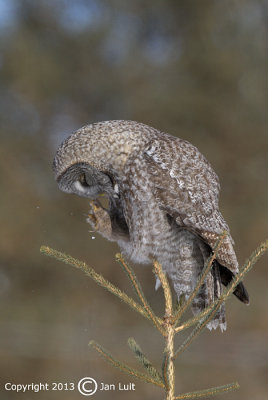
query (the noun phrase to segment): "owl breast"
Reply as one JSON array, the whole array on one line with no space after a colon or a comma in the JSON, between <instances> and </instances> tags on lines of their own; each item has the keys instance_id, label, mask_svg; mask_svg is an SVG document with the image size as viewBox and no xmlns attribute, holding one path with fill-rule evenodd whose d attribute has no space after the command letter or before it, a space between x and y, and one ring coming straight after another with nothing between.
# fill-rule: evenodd
<instances>
[{"instance_id":1,"label":"owl breast","mask_svg":"<svg viewBox=\"0 0 268 400\"><path fill-rule=\"evenodd\" d=\"M124 243L119 244L124 254L134 262L146 264L151 263L152 259L165 260L165 264L170 263L173 259L178 250L179 233L181 228L160 206L154 194L152 184L148 181L147 174L140 168L138 172L140 175L139 180L135 175L137 174L132 167L130 173L125 173L126 181L123 185L124 189L122 196L122 205L127 224L129 228L130 240L128 244ZM142 161L135 160L141 167L142 165ZM130 174L132 179L128 178Z\"/></svg>"},{"instance_id":2,"label":"owl breast","mask_svg":"<svg viewBox=\"0 0 268 400\"><path fill-rule=\"evenodd\" d=\"M138 214L138 210L135 218L145 222L141 225L141 229L137 232L132 232L130 235L130 245L128 244L124 249L124 244L121 245L123 251L133 262L147 264L152 262L152 259L165 259L166 262L172 259L177 250L179 227L174 225L175 226L169 224L168 217L155 205L151 203L152 211L148 216L148 210L144 207ZM169 246L167 252L167 245Z\"/></svg>"}]
</instances>

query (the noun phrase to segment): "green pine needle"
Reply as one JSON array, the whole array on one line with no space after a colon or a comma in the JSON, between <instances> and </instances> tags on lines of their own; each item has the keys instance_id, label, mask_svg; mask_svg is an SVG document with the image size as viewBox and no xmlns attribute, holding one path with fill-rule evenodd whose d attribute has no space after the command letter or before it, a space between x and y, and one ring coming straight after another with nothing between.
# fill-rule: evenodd
<instances>
[{"instance_id":1,"label":"green pine needle","mask_svg":"<svg viewBox=\"0 0 268 400\"><path fill-rule=\"evenodd\" d=\"M141 303L139 304L126 294L85 263L75 259L70 256L45 246L41 247L40 251L44 254L66 263L76 268L80 269L102 287L109 291L127 304L133 309L149 320L153 322L164 338L166 343L162 366L162 376L147 358L135 340L131 337L128 341L129 346L138 360L146 370L148 375L137 370L116 359L106 350L100 345L93 340L89 343L106 361L121 371L142 381L156 385L164 389L168 400L191 399L213 396L217 394L228 392L239 388L238 383L233 383L208 389L182 394L176 397L174 396L175 382L175 370L174 361L177 355L183 352L201 332L207 323L211 321L220 307L229 297L233 292L238 283L241 282L245 275L253 266L268 248L268 240L262 243L252 254L238 273L216 301L197 315L176 327L176 325L187 308L191 303L205 280L211 268L218 251L226 233L224 233L219 239L213 249L213 253L208 259L201 275L194 290L186 301L181 300L177 308L174 310L169 284L160 264L154 260L154 271L160 280L164 292L165 302L165 313L162 319L156 316L144 295L140 284L132 268L128 265L120 254L116 256L130 280L131 284ZM175 334L195 324L197 325L174 354L174 338Z\"/></svg>"},{"instance_id":2,"label":"green pine needle","mask_svg":"<svg viewBox=\"0 0 268 400\"><path fill-rule=\"evenodd\" d=\"M141 364L147 371L152 378L157 381L163 384L163 381L161 375L148 359L143 352L140 347L137 343L134 338L129 338L128 340L128 344L131 350L134 352L135 356Z\"/></svg>"},{"instance_id":3,"label":"green pine needle","mask_svg":"<svg viewBox=\"0 0 268 400\"><path fill-rule=\"evenodd\" d=\"M109 352L96 342L93 340L89 342L89 345L93 347L105 360L106 361L115 367L119 369L119 370L140 380L147 383L151 383L157 386L164 387L163 383L148 376L118 360L113 357Z\"/></svg>"}]
</instances>

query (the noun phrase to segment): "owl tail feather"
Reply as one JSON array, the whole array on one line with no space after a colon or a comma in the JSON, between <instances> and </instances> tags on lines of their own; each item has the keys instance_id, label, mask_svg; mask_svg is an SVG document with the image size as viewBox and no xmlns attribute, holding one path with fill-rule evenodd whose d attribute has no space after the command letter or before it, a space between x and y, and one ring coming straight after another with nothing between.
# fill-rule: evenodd
<instances>
[{"instance_id":1,"label":"owl tail feather","mask_svg":"<svg viewBox=\"0 0 268 400\"><path fill-rule=\"evenodd\" d=\"M240 301L248 305L249 305L250 302L248 293L243 283L241 281L236 287L233 293ZM221 282L226 286L231 282L234 276L234 274L227 268L217 262L220 272Z\"/></svg>"}]
</instances>

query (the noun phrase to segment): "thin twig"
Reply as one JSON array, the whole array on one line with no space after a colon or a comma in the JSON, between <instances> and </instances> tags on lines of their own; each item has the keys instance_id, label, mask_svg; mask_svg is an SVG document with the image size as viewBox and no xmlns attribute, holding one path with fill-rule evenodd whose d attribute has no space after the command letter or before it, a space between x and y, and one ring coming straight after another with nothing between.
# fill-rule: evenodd
<instances>
[{"instance_id":1,"label":"thin twig","mask_svg":"<svg viewBox=\"0 0 268 400\"><path fill-rule=\"evenodd\" d=\"M234 390L239 389L240 385L236 382L232 383L221 386L215 387L208 389L192 392L186 393L175 397L174 400L191 399L201 398L204 397L213 396L221 393L228 392Z\"/></svg>"},{"instance_id":2,"label":"thin twig","mask_svg":"<svg viewBox=\"0 0 268 400\"><path fill-rule=\"evenodd\" d=\"M101 275L95 272L94 269L89 266L85 263L81 261L75 259L69 255L66 254L53 249L46 246L41 246L40 252L46 255L54 258L65 263L83 271L87 275L91 278L98 284L119 298L126 303L133 309L148 319L151 320L146 311L143 307L136 302L130 297L106 279Z\"/></svg>"},{"instance_id":3,"label":"thin twig","mask_svg":"<svg viewBox=\"0 0 268 400\"><path fill-rule=\"evenodd\" d=\"M211 268L220 246L225 236L226 232L219 239L213 249L213 254L208 259L201 275L194 290L191 294L187 301L180 305L177 311L173 311L172 297L170 287L166 275L163 271L161 265L156 261L153 262L154 270L160 281L164 292L165 302L165 314L163 319L156 316L152 310L142 291L139 281L131 268L120 255L119 260L128 276L136 293L142 304L140 305L118 288L108 281L86 264L70 256L45 246L40 247L41 252L82 270L97 283L118 297L136 311L148 319L153 322L165 339L165 344L164 357L162 367L162 376L145 356L141 349L133 338L129 339L129 345L141 363L146 369L149 375L144 374L137 370L114 358L111 354L95 341L91 341L90 345L94 347L105 360L123 372L135 377L144 382L151 383L165 389L166 393L166 400L193 399L210 396L240 388L238 383L234 383L209 389L186 393L175 397L174 393L175 387L175 372L174 361L177 355L183 352L213 318L223 302L225 302L245 275L268 248L268 240L262 243L252 254L238 273L216 301L197 315L186 321L176 328L176 324L179 320L198 292ZM176 333L185 329L199 322L197 325L175 353L174 352L174 337Z\"/></svg>"},{"instance_id":4,"label":"thin twig","mask_svg":"<svg viewBox=\"0 0 268 400\"><path fill-rule=\"evenodd\" d=\"M194 325L207 315L208 315L214 306L214 302L213 304L206 308L204 310L193 317L184 322L180 325L175 328L175 332L177 333L186 329Z\"/></svg>"},{"instance_id":5,"label":"thin twig","mask_svg":"<svg viewBox=\"0 0 268 400\"><path fill-rule=\"evenodd\" d=\"M140 284L133 270L124 259L120 253L119 253L117 254L116 255L116 260L119 261L127 275L131 283L134 290L141 302L148 316L160 332L163 334L163 329L161 325L161 319L156 316L149 304L143 292Z\"/></svg>"},{"instance_id":6,"label":"thin twig","mask_svg":"<svg viewBox=\"0 0 268 400\"><path fill-rule=\"evenodd\" d=\"M172 296L171 291L166 275L163 271L162 266L155 260L153 260L154 271L161 283L163 289L165 300L165 317L169 317L171 316L173 311Z\"/></svg>"},{"instance_id":7,"label":"thin twig","mask_svg":"<svg viewBox=\"0 0 268 400\"><path fill-rule=\"evenodd\" d=\"M164 356L162 366L163 375L163 379L165 383L166 396L166 400L174 400L175 384L175 369L173 355L174 357L174 343L175 327L173 321L173 310L172 295L169 283L165 273L163 271L161 264L154 260L153 263L154 268L154 272L157 276L161 283L163 289L165 300L165 313L163 321L163 325L165 332L164 336L166 344L164 352Z\"/></svg>"}]
</instances>

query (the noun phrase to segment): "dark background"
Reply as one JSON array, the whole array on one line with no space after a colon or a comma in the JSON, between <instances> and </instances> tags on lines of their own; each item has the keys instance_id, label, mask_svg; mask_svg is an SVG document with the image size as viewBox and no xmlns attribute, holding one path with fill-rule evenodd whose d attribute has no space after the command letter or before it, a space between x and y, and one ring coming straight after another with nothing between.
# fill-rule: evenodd
<instances>
[{"instance_id":1,"label":"dark background","mask_svg":"<svg viewBox=\"0 0 268 400\"><path fill-rule=\"evenodd\" d=\"M151 325L78 271L39 254L40 245L45 244L68 253L87 262L113 282L128 292L128 281L114 259L117 247L98 236L93 240L84 218L88 208L87 200L61 193L54 181L51 166L55 151L60 142L74 130L86 124L101 120L126 119L140 121L190 141L209 159L220 178L222 188L220 206L235 238L237 255L240 263L267 237L268 225L268 159L267 155L268 141L268 2L264 0L184 0L125 1L115 0L38 0L0 0L0 117L1 121L0 164L0 359L1 399L82 399L78 392L60 392L16 394L4 391L2 383L75 382L87 375L105 383L136 382L136 392L97 392L94 398L163 399L161 390L125 376L105 363L88 345L89 339L95 339L120 359L136 365L126 343L128 336L134 336L153 362L160 366L163 341ZM239 380L241 390L224 396L230 400L249 399L262 400L268 397L268 304L267 287L268 275L266 254L245 279L252 303L247 307L232 298L227 305L228 329L226 333L205 331L177 362L176 394ZM161 291L155 292L150 268L137 266L136 270L150 301L156 310L161 308Z\"/></svg>"}]
</instances>

